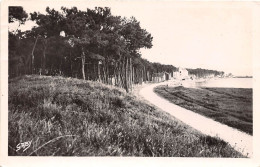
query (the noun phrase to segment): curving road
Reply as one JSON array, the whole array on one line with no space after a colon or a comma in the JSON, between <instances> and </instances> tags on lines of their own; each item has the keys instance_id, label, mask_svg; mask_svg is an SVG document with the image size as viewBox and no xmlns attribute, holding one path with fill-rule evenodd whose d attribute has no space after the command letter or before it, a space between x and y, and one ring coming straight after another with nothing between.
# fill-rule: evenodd
<instances>
[{"instance_id":1,"label":"curving road","mask_svg":"<svg viewBox=\"0 0 260 167\"><path fill-rule=\"evenodd\" d=\"M139 93L142 97L148 101L166 112L170 113L171 115L187 124L203 133L204 134L214 137L218 137L223 140L229 143L236 150L240 152L244 155L250 157L252 157L253 152L253 148L252 146L253 142L253 138L252 136L245 133L237 130L226 125L220 123L191 111L178 106L161 97L156 94L153 90L156 86L163 85L167 84L167 82L162 82L164 83L158 83L150 85L147 86L141 89Z\"/></svg>"}]
</instances>

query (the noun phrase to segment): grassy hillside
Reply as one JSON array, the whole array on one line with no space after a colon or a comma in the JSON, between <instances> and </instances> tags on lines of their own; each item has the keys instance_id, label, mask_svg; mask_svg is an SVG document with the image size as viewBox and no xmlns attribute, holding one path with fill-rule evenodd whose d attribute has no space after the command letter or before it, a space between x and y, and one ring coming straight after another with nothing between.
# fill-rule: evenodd
<instances>
[{"instance_id":1,"label":"grassy hillside","mask_svg":"<svg viewBox=\"0 0 260 167\"><path fill-rule=\"evenodd\" d=\"M199 89L192 88L178 87L171 87L161 86L155 88L155 92L174 103L180 106L206 116L220 122L232 127L236 128L252 135L253 131L252 102L252 89L238 88L209 88L203 87Z\"/></svg>"},{"instance_id":2,"label":"grassy hillside","mask_svg":"<svg viewBox=\"0 0 260 167\"><path fill-rule=\"evenodd\" d=\"M109 86L94 82L59 77L27 76L22 77L9 80L9 97L8 101L9 105L8 118L8 147L9 155L21 155L44 156L48 155L59 156L178 156L201 157L241 157L241 154L235 151L226 143L218 139L203 135L166 114L149 105L139 101L133 95L128 95L122 90ZM17 151L17 143L32 141L31 146L25 151L21 150Z\"/></svg>"}]
</instances>

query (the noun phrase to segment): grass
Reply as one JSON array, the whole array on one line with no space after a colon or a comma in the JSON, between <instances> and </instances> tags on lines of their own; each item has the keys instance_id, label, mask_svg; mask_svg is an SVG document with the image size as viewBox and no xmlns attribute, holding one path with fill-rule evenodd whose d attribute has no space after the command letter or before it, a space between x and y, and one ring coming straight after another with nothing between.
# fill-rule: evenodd
<instances>
[{"instance_id":1,"label":"grass","mask_svg":"<svg viewBox=\"0 0 260 167\"><path fill-rule=\"evenodd\" d=\"M253 131L252 103L252 89L238 88L209 88L203 87L198 89L196 88L174 87L159 86L155 88L155 92L161 96L178 105L185 108L213 119L217 121L227 125L238 129L251 135L252 135Z\"/></svg>"},{"instance_id":2,"label":"grass","mask_svg":"<svg viewBox=\"0 0 260 167\"><path fill-rule=\"evenodd\" d=\"M242 155L229 146L230 145L219 139L203 135L179 121L174 119L169 115L143 102L137 100L135 96L127 94L123 90L96 82L86 81L75 79L59 77L35 76L25 76L9 80L8 101L9 105L8 118L8 152L9 156L113 156L164 156L187 157L243 157ZM16 151L16 147L20 142L32 141L31 146L25 151L22 150Z\"/></svg>"}]
</instances>

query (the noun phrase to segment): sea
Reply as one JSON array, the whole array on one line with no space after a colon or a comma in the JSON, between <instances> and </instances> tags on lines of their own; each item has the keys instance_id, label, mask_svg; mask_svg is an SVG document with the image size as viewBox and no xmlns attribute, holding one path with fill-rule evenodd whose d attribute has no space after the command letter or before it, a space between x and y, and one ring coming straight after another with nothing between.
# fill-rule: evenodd
<instances>
[{"instance_id":1,"label":"sea","mask_svg":"<svg viewBox=\"0 0 260 167\"><path fill-rule=\"evenodd\" d=\"M234 88L253 88L253 78L215 78L206 81L200 82L196 82L195 85L199 87L217 87Z\"/></svg>"}]
</instances>

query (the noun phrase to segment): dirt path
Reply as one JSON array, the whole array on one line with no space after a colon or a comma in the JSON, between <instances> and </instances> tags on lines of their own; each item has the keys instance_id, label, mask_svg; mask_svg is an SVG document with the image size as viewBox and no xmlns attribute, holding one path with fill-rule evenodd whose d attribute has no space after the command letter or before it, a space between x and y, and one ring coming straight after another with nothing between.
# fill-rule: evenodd
<instances>
[{"instance_id":1,"label":"dirt path","mask_svg":"<svg viewBox=\"0 0 260 167\"><path fill-rule=\"evenodd\" d=\"M253 141L253 137L245 133L232 128L198 114L191 111L178 106L159 96L153 91L154 87L161 85L169 84L171 82L162 82L164 83L160 83L149 85L148 85L142 88L139 93L143 98L161 109L169 113L178 119L198 130L204 134L209 135L213 137L218 137L227 142L232 146L234 147L234 149L240 152L244 155L250 157L252 157L253 147L252 148Z\"/></svg>"}]
</instances>

